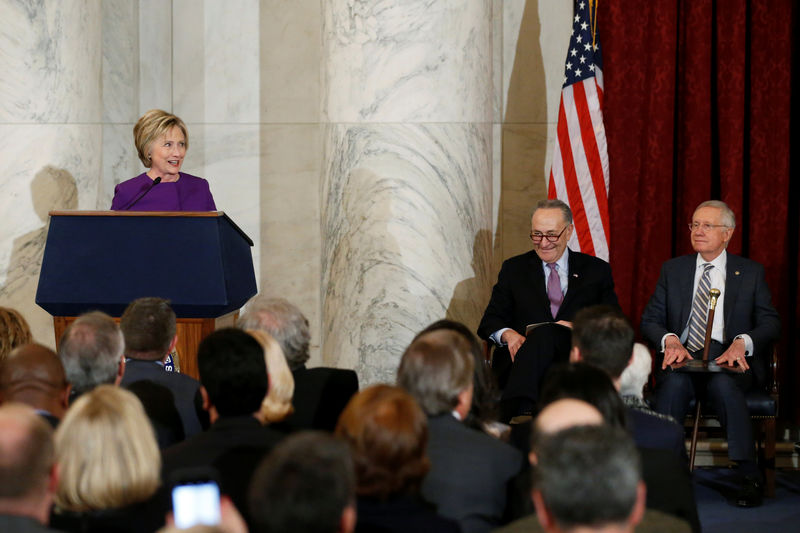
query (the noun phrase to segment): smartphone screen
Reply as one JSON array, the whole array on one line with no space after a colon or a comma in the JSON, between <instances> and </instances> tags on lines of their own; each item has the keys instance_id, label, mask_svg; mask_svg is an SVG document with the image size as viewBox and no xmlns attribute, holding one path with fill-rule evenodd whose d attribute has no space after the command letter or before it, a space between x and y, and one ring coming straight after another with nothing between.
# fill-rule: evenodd
<instances>
[{"instance_id":1,"label":"smartphone screen","mask_svg":"<svg viewBox=\"0 0 800 533\"><path fill-rule=\"evenodd\" d=\"M194 482L185 482L175 485L172 492L173 511L175 526L181 529L189 528L195 525L215 525L220 523L220 493L218 485L213 480L203 480Z\"/></svg>"}]
</instances>

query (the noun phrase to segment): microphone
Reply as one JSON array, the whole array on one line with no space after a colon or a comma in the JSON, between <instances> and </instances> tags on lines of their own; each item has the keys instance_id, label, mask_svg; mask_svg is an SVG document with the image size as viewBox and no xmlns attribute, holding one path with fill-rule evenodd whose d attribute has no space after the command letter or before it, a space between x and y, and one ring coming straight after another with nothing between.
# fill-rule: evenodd
<instances>
[{"instance_id":1,"label":"microphone","mask_svg":"<svg viewBox=\"0 0 800 533\"><path fill-rule=\"evenodd\" d=\"M162 177L156 177L153 182L146 190L141 193L132 201L120 210L128 210L140 200L147 194L157 185L162 181Z\"/></svg>"}]
</instances>

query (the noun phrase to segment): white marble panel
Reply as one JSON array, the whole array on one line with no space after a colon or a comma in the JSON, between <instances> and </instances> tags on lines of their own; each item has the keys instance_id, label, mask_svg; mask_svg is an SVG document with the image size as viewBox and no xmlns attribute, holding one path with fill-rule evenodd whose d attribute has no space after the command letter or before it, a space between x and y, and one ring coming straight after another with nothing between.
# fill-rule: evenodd
<instances>
[{"instance_id":1,"label":"white marble panel","mask_svg":"<svg viewBox=\"0 0 800 533\"><path fill-rule=\"evenodd\" d=\"M448 316L475 327L483 309L479 309L489 267L491 218L492 129L490 124L438 124L434 125L330 125L326 134L322 212L323 250L323 357L326 363L358 370L362 384L394 381L399 358L414 334L432 321Z\"/></svg>"},{"instance_id":2,"label":"white marble panel","mask_svg":"<svg viewBox=\"0 0 800 533\"><path fill-rule=\"evenodd\" d=\"M174 5L174 65L173 76L175 104L174 111L186 121L212 123L257 123L259 119L259 0L229 0L225 2L185 0L175 0Z\"/></svg>"},{"instance_id":3,"label":"white marble panel","mask_svg":"<svg viewBox=\"0 0 800 533\"><path fill-rule=\"evenodd\" d=\"M517 53L517 45L525 7L527 0L503 0L502 27L503 36L502 47L502 87L503 117L506 116L508 89L510 85L511 77L513 71L515 58ZM569 2L552 2L556 3L569 4Z\"/></svg>"},{"instance_id":4,"label":"white marble panel","mask_svg":"<svg viewBox=\"0 0 800 533\"><path fill-rule=\"evenodd\" d=\"M322 3L318 0L295 0L289 4L284 0L262 0L260 6L260 93L261 121L275 123L317 123L320 117L320 75L322 16Z\"/></svg>"},{"instance_id":5,"label":"white marble panel","mask_svg":"<svg viewBox=\"0 0 800 533\"><path fill-rule=\"evenodd\" d=\"M148 110L156 108L172 111L173 107L173 92L172 88L173 70L173 3L165 0L139 0L138 52L139 80L138 112L135 120ZM183 27L187 25L186 19L174 22L177 27Z\"/></svg>"},{"instance_id":6,"label":"white marble panel","mask_svg":"<svg viewBox=\"0 0 800 533\"><path fill-rule=\"evenodd\" d=\"M477 0L466 2L462 0L379 2L360 0L330 0L323 3L323 114L329 122L491 122L493 113L492 82L492 0Z\"/></svg>"},{"instance_id":7,"label":"white marble panel","mask_svg":"<svg viewBox=\"0 0 800 533\"><path fill-rule=\"evenodd\" d=\"M127 0L104 0L102 4L102 75L103 123L126 123L134 121L138 118L139 55L138 36L138 27L139 21L138 2Z\"/></svg>"},{"instance_id":8,"label":"white marble panel","mask_svg":"<svg viewBox=\"0 0 800 533\"><path fill-rule=\"evenodd\" d=\"M492 7L492 69L493 107L492 111L493 115L492 121L496 123L502 122L504 114L504 107L503 76L504 72L503 67L503 35L504 13L504 0L493 0Z\"/></svg>"},{"instance_id":9,"label":"white marble panel","mask_svg":"<svg viewBox=\"0 0 800 533\"><path fill-rule=\"evenodd\" d=\"M540 1L539 6L539 19L542 23L540 30L540 43L544 72L547 101L547 123L556 123L557 121L561 90L564 76L564 69L569 41L571 35L573 10L572 2L556 2Z\"/></svg>"},{"instance_id":10,"label":"white marble panel","mask_svg":"<svg viewBox=\"0 0 800 533\"><path fill-rule=\"evenodd\" d=\"M101 164L101 125L0 125L0 174L5 177L0 183L0 213L12 224L0 224L0 305L13 307L19 310L31 324L35 338L40 342L54 346L51 316L34 303L47 227L47 212L54 209L94 209L97 199L97 179Z\"/></svg>"},{"instance_id":11,"label":"white marble panel","mask_svg":"<svg viewBox=\"0 0 800 533\"><path fill-rule=\"evenodd\" d=\"M202 177L208 180L218 210L223 211L256 243L252 250L255 270L257 275L260 262L260 245L259 166L260 162L259 149L259 125L214 125L186 124L192 138L183 168L185 172Z\"/></svg>"},{"instance_id":12,"label":"white marble panel","mask_svg":"<svg viewBox=\"0 0 800 533\"><path fill-rule=\"evenodd\" d=\"M101 79L101 28L102 16L99 0L54 0L38 2L3 2L0 30L0 88L0 123L41 123L98 122L102 116Z\"/></svg>"},{"instance_id":13,"label":"white marble panel","mask_svg":"<svg viewBox=\"0 0 800 533\"><path fill-rule=\"evenodd\" d=\"M261 129L261 237L262 247L260 277L261 292L285 298L298 306L309 320L311 339L309 367L322 364L320 353L320 283L321 271L320 182L321 146L319 125L263 125Z\"/></svg>"},{"instance_id":14,"label":"white marble panel","mask_svg":"<svg viewBox=\"0 0 800 533\"><path fill-rule=\"evenodd\" d=\"M104 124L102 128L102 139L103 147L102 170L98 185L96 209L101 210L109 209L113 198L114 187L121 182L136 176L147 170L138 158L133 138L133 123L126 124Z\"/></svg>"}]
</instances>

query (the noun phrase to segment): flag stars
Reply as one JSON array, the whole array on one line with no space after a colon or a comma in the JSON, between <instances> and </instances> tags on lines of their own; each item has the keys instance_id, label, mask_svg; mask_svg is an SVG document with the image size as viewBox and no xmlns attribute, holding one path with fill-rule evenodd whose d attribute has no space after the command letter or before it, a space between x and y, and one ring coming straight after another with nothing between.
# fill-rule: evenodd
<instances>
[{"instance_id":1,"label":"flag stars","mask_svg":"<svg viewBox=\"0 0 800 533\"><path fill-rule=\"evenodd\" d=\"M580 15L578 14L576 14L574 18L574 22L576 23L580 22Z\"/></svg>"},{"instance_id":2,"label":"flag stars","mask_svg":"<svg viewBox=\"0 0 800 533\"><path fill-rule=\"evenodd\" d=\"M567 71L572 69L572 64L571 62L567 62L565 66Z\"/></svg>"},{"instance_id":3,"label":"flag stars","mask_svg":"<svg viewBox=\"0 0 800 533\"><path fill-rule=\"evenodd\" d=\"M593 46L593 50L596 51L599 47L599 45L595 43Z\"/></svg>"},{"instance_id":4,"label":"flag stars","mask_svg":"<svg viewBox=\"0 0 800 533\"><path fill-rule=\"evenodd\" d=\"M586 43L584 46L584 50L588 52L589 51L590 51L592 47L590 43Z\"/></svg>"},{"instance_id":5,"label":"flag stars","mask_svg":"<svg viewBox=\"0 0 800 533\"><path fill-rule=\"evenodd\" d=\"M585 64L586 58L586 57L582 55L579 59L581 64Z\"/></svg>"},{"instance_id":6,"label":"flag stars","mask_svg":"<svg viewBox=\"0 0 800 533\"><path fill-rule=\"evenodd\" d=\"M578 35L576 38L576 42L581 43L582 41L583 36L582 35Z\"/></svg>"},{"instance_id":7,"label":"flag stars","mask_svg":"<svg viewBox=\"0 0 800 533\"><path fill-rule=\"evenodd\" d=\"M588 29L588 24L585 22L584 21L581 25L581 29L585 31L586 30Z\"/></svg>"},{"instance_id":8,"label":"flag stars","mask_svg":"<svg viewBox=\"0 0 800 533\"><path fill-rule=\"evenodd\" d=\"M579 7L580 10L583 10L585 6L585 2L581 1L583 2L580 2Z\"/></svg>"},{"instance_id":9,"label":"flag stars","mask_svg":"<svg viewBox=\"0 0 800 533\"><path fill-rule=\"evenodd\" d=\"M590 64L589 67L588 67L591 72L594 72L595 68L595 64Z\"/></svg>"},{"instance_id":10,"label":"flag stars","mask_svg":"<svg viewBox=\"0 0 800 533\"><path fill-rule=\"evenodd\" d=\"M576 77L580 77L582 73L581 69L580 68L575 70L575 75Z\"/></svg>"},{"instance_id":11,"label":"flag stars","mask_svg":"<svg viewBox=\"0 0 800 533\"><path fill-rule=\"evenodd\" d=\"M570 56L572 57L576 57L577 55L577 50L574 48L570 50Z\"/></svg>"}]
</instances>

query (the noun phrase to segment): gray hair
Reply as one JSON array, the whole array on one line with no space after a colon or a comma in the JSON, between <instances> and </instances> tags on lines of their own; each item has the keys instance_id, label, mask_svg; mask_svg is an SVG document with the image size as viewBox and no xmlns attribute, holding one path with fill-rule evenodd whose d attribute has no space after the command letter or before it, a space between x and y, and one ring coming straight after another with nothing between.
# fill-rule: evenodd
<instances>
[{"instance_id":1,"label":"gray hair","mask_svg":"<svg viewBox=\"0 0 800 533\"><path fill-rule=\"evenodd\" d=\"M564 202L558 199L546 199L538 202L531 213L531 219L538 209L561 209L564 221L568 224L572 224L573 218L570 207Z\"/></svg>"},{"instance_id":2,"label":"gray hair","mask_svg":"<svg viewBox=\"0 0 800 533\"><path fill-rule=\"evenodd\" d=\"M296 306L282 298L273 298L262 295L257 295L246 304L245 309L237 321L237 327L243 329L259 330L269 333L278 343L283 351L290 369L294 371L303 366L309 358L310 333L308 320Z\"/></svg>"},{"instance_id":3,"label":"gray hair","mask_svg":"<svg viewBox=\"0 0 800 533\"><path fill-rule=\"evenodd\" d=\"M553 515L557 524L565 530L580 526L594 526L625 523L634 509L637 499L638 485L641 480L641 467L639 455L631 438L623 429L606 426L575 426L544 438L538 450L538 462L534 474L534 489L540 492L545 505Z\"/></svg>"},{"instance_id":4,"label":"gray hair","mask_svg":"<svg viewBox=\"0 0 800 533\"><path fill-rule=\"evenodd\" d=\"M695 212L701 208L708 207L719 209L721 212L723 224L729 228L736 228L736 221L734 212L727 204L719 200L710 200L700 203L695 210Z\"/></svg>"},{"instance_id":5,"label":"gray hair","mask_svg":"<svg viewBox=\"0 0 800 533\"><path fill-rule=\"evenodd\" d=\"M461 334L451 330L436 330L421 335L411 343L402 356L397 375L397 385L409 392L420 405L427 415L432 416L451 411L458 405L458 395L473 383L474 360L469 342Z\"/></svg>"},{"instance_id":6,"label":"gray hair","mask_svg":"<svg viewBox=\"0 0 800 533\"><path fill-rule=\"evenodd\" d=\"M620 394L623 396L633 396L643 399L643 388L650 376L652 360L651 355L647 347L640 343L635 343L633 349L631 362L623 371L620 377Z\"/></svg>"},{"instance_id":7,"label":"gray hair","mask_svg":"<svg viewBox=\"0 0 800 533\"><path fill-rule=\"evenodd\" d=\"M69 326L61 337L58 352L65 369L67 379L72 385L77 394L81 394L101 384L114 384L125 348L123 335L119 327L109 315L98 311L93 311L82 315Z\"/></svg>"}]
</instances>

